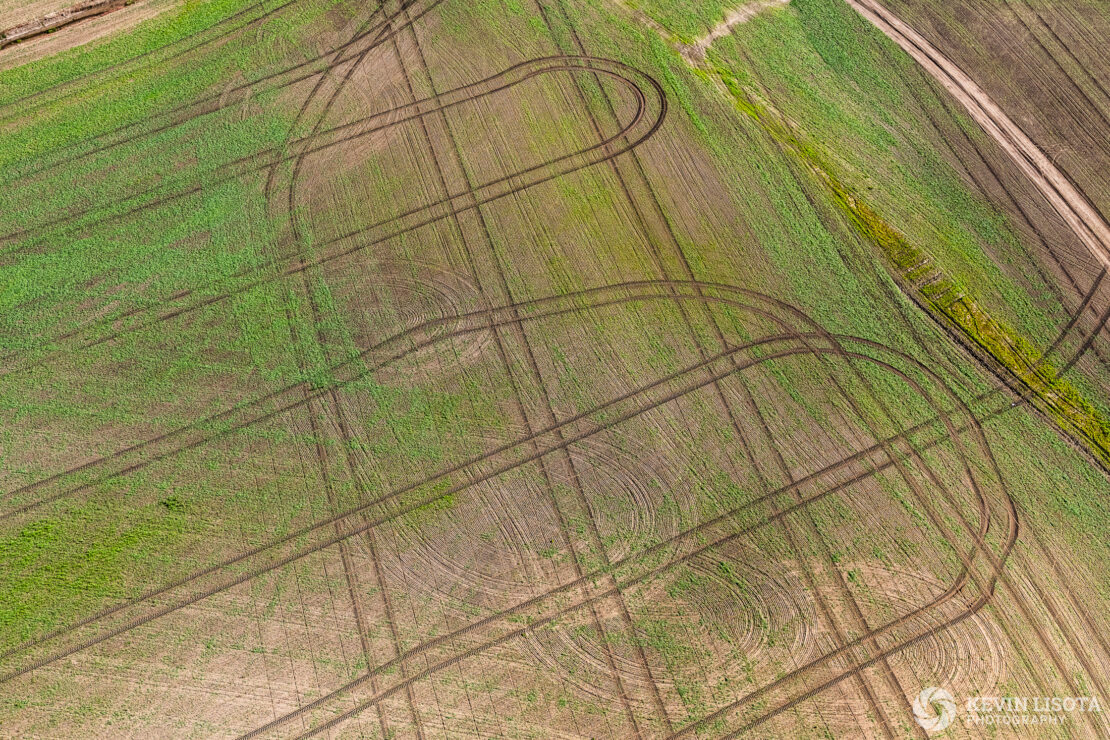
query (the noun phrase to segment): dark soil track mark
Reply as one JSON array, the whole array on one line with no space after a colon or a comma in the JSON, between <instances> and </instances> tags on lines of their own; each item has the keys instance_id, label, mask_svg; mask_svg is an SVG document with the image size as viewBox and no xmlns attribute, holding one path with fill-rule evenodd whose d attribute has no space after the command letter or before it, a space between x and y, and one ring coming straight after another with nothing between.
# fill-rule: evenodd
<instances>
[{"instance_id":1,"label":"dark soil track mark","mask_svg":"<svg viewBox=\"0 0 1110 740\"><path fill-rule=\"evenodd\" d=\"M838 650L814 660L794 673L774 683L773 687L781 685L787 680L797 679L809 669L818 666L827 667L831 660L845 658L859 658L856 654L861 647L866 651L868 642L897 628L908 624L916 617L937 604L946 602L961 592L964 586L974 579L966 574L934 601L902 617L871 631L859 639L850 642ZM578 603L549 616L532 620L527 627L518 629L482 645L454 655L427 669L416 680L436 672L489 648L542 627L571 610L579 608L583 605ZM621 581L619 586L626 588L641 582L724 543L732 541L749 531L751 527L743 527L738 531L732 530L719 539L714 540L700 548L646 573L641 574L627 582ZM921 631L895 647L868 658L867 666L910 644L914 644L940 631L950 624L957 623L976 611L989 600L992 589L987 589L973 607L943 624ZM343 694L363 684L367 679L361 678L332 695L321 699L243 737L254 737L269 733L289 720L303 720L306 713ZM912 384L917 386L893 366L869 356L856 353L841 347L833 347L816 350L810 346L782 350L774 353L770 357L788 356L796 351L806 354L828 352L836 355L853 357L862 361L873 362L890 370ZM300 737L305 737L329 730L358 712L376 704L402 687L398 685L367 699L357 707L314 727ZM756 526L763 526L788 514L799 511L815 499L811 498L801 501L766 518ZM691 530L701 532L701 537L705 537L705 527L723 522L733 523L731 518L738 512L732 511L719 518ZM843 670L838 666L834 670L842 671L830 681L830 685L858 672L864 666L858 665L849 670ZM765 501L784 492L784 488L759 499ZM600 594L593 598L602 598L616 592L615 588ZM576 584L567 584L551 593L562 592ZM1012 541L1004 543L1003 561ZM726 369L716 377L722 377L736 370ZM640 556L647 558L655 549L650 548ZM812 341L812 337L800 335L799 339ZM973 417L969 417L969 429L974 427ZM711 381L698 383L699 387L706 387ZM666 547L673 543L664 542L657 547ZM465 628L460 632L470 632L474 626ZM836 485L832 490L841 490L844 485ZM874 349L878 347L872 343L864 343ZM424 645L413 650L423 652ZM741 367L750 366L750 362L743 362ZM758 364L768 357L753 361ZM816 497L822 497L828 493L818 493ZM776 713L780 708L771 710L770 714ZM684 734L691 728L686 728L679 734ZM450 635L436 640L448 639ZM813 480L811 475L805 482ZM767 693L761 689L758 694ZM1016 536L1016 528L1011 532Z\"/></svg>"},{"instance_id":2,"label":"dark soil track mark","mask_svg":"<svg viewBox=\"0 0 1110 740\"><path fill-rule=\"evenodd\" d=\"M1078 315L1084 307L1097 311L1090 303L1103 281L1106 266L1110 266L1110 226L1085 195L976 84L967 74L894 14L874 0L847 0L850 5L902 48L961 103L985 132L999 144L1089 251L1092 258L1105 268L1084 297ZM1056 668L1073 692L1079 692L1079 686L1044 631L1043 627L1030 617L1028 604L1011 587L1020 610L1033 628ZM1086 654L1060 619L1057 611L1039 586L1033 585L1038 599L1045 605L1075 656L1094 682L1105 692L1105 687ZM1110 319L1109 302L1090 333L1060 371L1060 376L1070 370L1091 347ZM1053 344L1054 349L1077 322L1072 320ZM1089 624L1094 622L1084 608L1078 607L1081 618ZM1087 102L1094 107L1093 101L1083 93Z\"/></svg>"},{"instance_id":3,"label":"dark soil track mark","mask_svg":"<svg viewBox=\"0 0 1110 740\"><path fill-rule=\"evenodd\" d=\"M125 125L52 151L53 161L31 160L33 166L11 172L16 181L50 170L171 129L185 123L221 110L220 101L228 96L243 92L274 92L314 78L347 61L360 57L365 50L361 44L368 38L371 45L380 44L400 32L403 26L397 21L401 11L385 16L380 5L372 14L372 19L382 15L380 22L367 26L352 39L329 51L285 68L242 83L223 88L220 92L206 95L197 100L182 104L144 120ZM417 14L409 16L409 22L414 22L429 12L443 0L407 0L404 9L419 3L422 7Z\"/></svg>"},{"instance_id":4,"label":"dark soil track mark","mask_svg":"<svg viewBox=\"0 0 1110 740\"><path fill-rule=\"evenodd\" d=\"M23 42L85 20L100 16L122 8L136 0L89 0L70 7L4 30L0 32L0 49L12 44Z\"/></svg>"},{"instance_id":5,"label":"dark soil track mark","mask_svg":"<svg viewBox=\"0 0 1110 740\"><path fill-rule=\"evenodd\" d=\"M180 608L185 604L181 604L167 607L163 607L155 613L134 619L130 622L110 631L110 634L102 635L91 640L86 640L81 644L47 658L38 660L13 674L8 674L6 681L36 667L47 664L76 651L97 644L105 639L133 628L152 619ZM822 333L796 335L802 340L802 346L788 347L794 342L789 338L793 335L783 335L778 338L771 337L755 344L771 347L787 342L788 348L770 355L770 357L783 356L795 353L811 354L816 351L828 351L838 354L843 354L834 347L830 347L825 350L815 350L812 344L827 339L828 335ZM522 318L517 318L510 314L506 315L503 309L501 313L501 321L527 321L552 315L557 315L582 309L578 307L566 307L562 305L568 301L567 297L558 297L538 302L530 302L517 307L530 310L534 310L537 306L545 309L545 313L535 316L526 316ZM690 287L677 283L666 288L663 295L658 294L660 286L655 286L656 294L652 296L618 296L625 291L615 288L611 288L589 291L591 298L602 300L591 301L591 305L598 303L605 303L609 295L619 294L612 299L623 302L641 300L674 300L674 295L666 295L671 292L674 287L684 287L688 292ZM746 291L737 291L707 284L700 286L702 293L707 290L725 290L726 294L742 296L747 300L739 305L754 308L746 301L756 300L758 305L754 306L756 311L777 311L776 306L778 302L765 299L752 298L756 295ZM713 373L709 380L699 379L687 386L676 394L672 393L663 398L652 401L646 408L653 408L662 403L666 403L669 398L674 398L689 392L691 388L704 387L719 378L725 377L736 370L726 369L722 371ZM535 459L574 442L580 439L584 439L597 432L588 430L584 435L562 436L559 441L553 440L547 449L526 456L526 459ZM256 571L235 578L234 582L242 582L262 572L267 572L275 568L304 556L306 550L299 553L293 553L265 567L260 571ZM882 451L881 444L867 450L861 451L832 467L838 468L844 465L853 463ZM350 537L384 520L379 518L377 522L371 521L358 526L347 529L344 537ZM644 408L633 410L617 419L606 423L602 428L607 428L628 418L643 413ZM332 537L311 547L312 552L340 541L343 537ZM484 330L488 323L496 323L490 315L486 321L477 321L477 327L462 329L459 331L477 331ZM228 585L224 585L187 599L190 604L209 594L226 589ZM743 350L739 348L722 354L710 359L710 362L715 362L719 368L722 358L730 358L734 353ZM951 437L955 430L946 412L942 412L940 417L950 429L948 437ZM684 371L680 374L697 376L704 366L700 364ZM566 421L562 426L572 428L581 420L581 416ZM891 465L877 460L875 465L868 465L869 468L880 469L885 469ZM335 520L317 524L315 529L330 527L335 525ZM118 612L130 605L123 605L103 614L109 617L111 612ZM703 300L705 297L686 294L686 298L690 300ZM65 635L65 631L49 636L45 639L56 639ZM175 586L171 585L161 589L158 593L165 594ZM546 435L550 436L550 430L542 430L536 433L540 437ZM252 555L248 554L238 558L236 562L244 562ZM649 283L636 286L637 291L654 284ZM30 644L16 649L21 652L31 648ZM600 407L582 416L594 414L603 409ZM215 566L206 573L215 573L221 566ZM607 408L621 400L617 399L603 406ZM870 469L861 475L865 477L874 474ZM500 450L493 450L486 457L499 454ZM527 444L525 440L519 440L516 444L517 448L523 444ZM294 533L294 539L303 536L304 532ZM86 620L85 625L91 624L95 619L103 617L95 617L90 620ZM792 507L779 513L781 514L797 509ZM750 362L761 362L768 358L761 358ZM859 355L862 360L874 360L869 358ZM496 475L501 471L494 471L488 475ZM513 463L509 467L514 467L522 463ZM6 657L12 657L14 653L10 651ZM766 305L766 309L760 309L759 305ZM865 346L877 346L867 342ZM656 386L666 381L657 381ZM633 393L630 397L635 397L639 393ZM421 501L416 504L421 505L427 502ZM195 580L201 576L195 576L190 580ZM150 599L153 595L149 595L143 599ZM777 495L781 491L767 495ZM647 392L643 388L640 393ZM855 356L859 353L849 353ZM348 516L355 512L348 512ZM568 299L573 303L574 299ZM966 422L970 425L974 422ZM365 510L365 506L359 510ZM399 492L394 492L393 496ZM479 312L484 314L488 312Z\"/></svg>"},{"instance_id":6,"label":"dark soil track mark","mask_svg":"<svg viewBox=\"0 0 1110 740\"><path fill-rule=\"evenodd\" d=\"M314 259L305 261L300 250L238 272L206 290L182 290L147 305L130 309L45 340L43 344L52 349L78 348L99 343L220 302L264 284L299 274L305 269L341 258L395 237L594 164L612 159L645 141L658 129L665 111L663 92L657 82L622 64L603 60L590 60L591 70L603 64L611 76L629 86L638 104L636 113L622 129L602 142L475 186L471 191L454 194L315 245ZM300 142L307 154L410 121L420 120L440 110L507 89L534 76L564 71L583 72L585 60L573 57L555 57L521 63L493 77L347 125L321 134L312 147ZM31 357L28 351L6 354L0 377L41 364L43 356ZM236 167L245 167L248 173L275 165L274 157L286 162L290 158L270 153L247 164L233 163L227 178L240 176ZM272 265L274 273L260 278L257 272ZM367 241L350 247L345 243L366 236ZM117 329L118 321L131 324L125 329ZM109 330L99 336L88 337L97 330ZM652 102L658 107L652 116Z\"/></svg>"},{"instance_id":7,"label":"dark soil track mark","mask_svg":"<svg viewBox=\"0 0 1110 740\"><path fill-rule=\"evenodd\" d=\"M637 219L637 225L651 251L653 260L661 278L694 281L694 272L637 154L633 150L628 175L624 173L617 160L611 160L610 166L621 187L621 191ZM758 420L766 443L786 481L791 482L790 473L769 430L767 422L742 378L736 375L745 413ZM751 466L760 478L766 490L771 487L752 453L749 442L737 418L737 412L724 394L720 383L715 382L713 386L717 402L725 412ZM824 619L832 628L838 644L844 644L845 637L838 622L828 610L823 596L808 565L803 562L803 575ZM894 737L889 720L881 708L865 676L860 672L855 678L868 701L873 715L878 718L886 737ZM827 564L835 574L842 594L854 608L855 603L843 583L841 574L831 559L826 542L820 537L807 509L804 513L810 537L816 535L825 551ZM714 349L727 347L718 318L703 305L694 308L703 312L700 318L711 326L716 343ZM693 319L680 302L679 308L688 334L703 360L707 357L705 343L694 330ZM558 9L578 53L586 55L585 47L562 2L557 2ZM600 91L608 115L615 119L616 112L608 93L595 75L594 81ZM795 534L790 530L788 521L784 519L781 523L784 535L792 551L801 552ZM681 269L677 277L668 271L662 254L668 250L676 258ZM581 85L576 84L580 100L590 113L591 122L599 138L601 129L587 102ZM649 204L644 209L633 195L630 181L635 182L639 192L647 191ZM554 30L543 0L535 0L553 38ZM888 667L885 675L898 697L905 696ZM860 627L867 628L858 607L853 610ZM673 728L660 700L659 705L672 732Z\"/></svg>"},{"instance_id":8,"label":"dark soil track mark","mask_svg":"<svg viewBox=\"0 0 1110 740\"><path fill-rule=\"evenodd\" d=\"M374 517L372 507L381 507L433 480L447 480L465 468L480 471L449 488L449 492L466 490L478 483L533 461L543 466L548 456L557 455L569 461L571 473L577 478L568 447L702 387L719 388L719 382L769 360L797 355L843 359L851 368L853 362L876 362L925 394L919 385L895 366L870 355L884 353L897 356L900 362L913 363L907 358L891 352L874 343L827 334L792 307L750 292L695 281L686 262L687 280L660 280L598 289L533 301L515 302L504 286L506 302L497 308L422 323L370 347L361 357L372 369L383 368L450 337L506 332L522 337L527 350L526 323L553 316L572 314L585 308L576 302L585 299L588 307L653 300L669 300L681 305L692 304L702 310L716 301L768 316L785 329L782 333L736 347L729 346L710 311L720 347L714 354L699 346L701 362L560 423L556 423L548 398L546 425L534 430L530 424L526 436L404 489L395 491L346 511L334 510L330 519L160 588L124 604L109 608L85 620L9 650L0 658L7 662L25 654L40 653L52 643L73 636L82 628L110 623L108 630L40 658L27 655L31 661L1 677L4 682L84 649L91 647L230 587L303 558L307 554L338 544L342 549L350 538L360 534L372 535L373 528L448 494L439 493ZM485 649L548 625L559 616L587 606L592 610L601 599L621 599L623 590L723 543L733 541L751 529L730 530L702 548L673 559L659 568L622 579L615 575L621 568L633 566L645 553L625 556L607 563L599 572L585 573L579 570L577 580L523 604L470 625L457 632L432 640L402 653L398 640L395 661L372 668L367 675L339 691L350 692L369 682L373 694L355 708L313 728L309 734L316 734L402 690L410 692L414 683ZM998 581L1017 532L1017 521L1011 510L1006 514L1009 524L999 553L985 543L991 509L981 490L978 526L961 517L960 522L976 545L963 558L964 572L941 597L915 611L914 615L958 596L969 583L978 586L980 596L966 611L929 631L901 633L899 629L912 626L908 617L876 627L867 626L863 636L849 640L843 635L833 657L823 656L802 665L794 672L713 715L717 717L782 688L787 695L758 720L763 721L831 685L852 676L861 677L863 667L883 664L886 657L972 615L988 601ZM0 520L12 519L46 503L83 494L90 484L83 484L52 493L50 487L65 486L67 475L102 473L101 481L141 469L152 462L195 447L285 411L311 407L315 402L327 406L328 398L337 415L332 419L343 428L345 423L336 390L358 378L355 363L343 363L334 368L338 384L322 390L303 385L292 386L217 415L40 482L18 489L8 495L23 495L46 489L46 495L0 514ZM543 71L566 70L593 75L604 74L625 81L637 94L639 109L634 121L617 134L593 147L497 180L493 196L481 201L478 191L492 183L471 185L466 192L444 198L436 204L441 210L423 209L399 216L337 239L333 244L378 228L392 228L411 214L413 221L428 217L424 224L477 207L482 203L514 193L556 176L545 171L561 161L590 153L573 169L609 161L620 153L629 151L657 130L665 111L665 99L652 79L659 96L659 115L646 133L633 141L630 132L646 121L650 123L648 99L642 75L615 63L583 57L556 57L552 67ZM786 515L796 511L808 516L807 504L845 489L852 481L865 479L879 471L894 468L910 483L910 476L905 473L906 461L925 466L920 450L911 442L911 430L906 430L894 437L859 451L823 470L836 472L861 462L866 469L848 483L842 482L806 498L800 488L819 478L809 476L798 481L788 480L787 485L766 493L758 502L769 504L772 513L760 525L782 521ZM456 638L540 603L555 594L563 594L581 589L579 601L555 613L486 643L449 656L422 671L410 671L404 662L415 655L428 653ZM309 269L369 245L365 244L309 261L298 254L291 257L274 256L269 264L275 268L271 276L222 295L177 307L144 307L128 315L140 318L139 325L124 332L142 328L223 299L265 282L295 275L306 277ZM952 439L971 478L975 482L964 448L955 441L961 431L970 431L980 452L994 465L976 417L963 405L955 402L963 410L957 413L935 404L936 417L948 432L936 440ZM270 168L272 173L282 164L293 163L287 198L289 219L295 211L295 193L300 164L312 146L307 144L291 155L288 148L278 156L270 152L271 160L258 163L258 169ZM673 536L666 544L672 547L676 541L694 540L722 524L729 524L740 511L734 510L719 518ZM337 696L333 693L247 735L252 737L274 729L291 720L303 718ZM344 57L340 50L334 54L315 89L322 89L324 79L337 64L349 62L348 77L369 49L362 49L357 56ZM168 597L169 604L119 623L116 616L125 616L129 608L155 603L155 597ZM251 569L208 589L204 587L206 579L216 580L225 569L245 564ZM424 121L425 115L442 115L445 107L437 94L435 104L411 114L408 120ZM829 679L815 690L799 695L794 682L810 683L812 673L818 673L818 680ZM324 112L312 127L312 133L305 139L319 143L322 123L337 91L325 106ZM627 401L634 407L597 425L591 420L602 411L620 410ZM400 668L401 679L381 689L375 682L393 668ZM369 42L372 47L394 37L397 31L387 24ZM936 474L926 468L926 477L958 508ZM587 588L591 580L601 577L609 587L600 590ZM310 534L319 541L296 550L298 540ZM87 339L88 327L58 339ZM795 497L788 506L780 506L776 498L785 492ZM1006 511L1008 497L1002 491L993 502ZM180 597L171 591L186 586L200 587ZM407 4L400 7L405 16L402 27L412 23ZM916 370L939 384L938 378L925 367ZM928 494L915 486L915 492L928 508ZM542 384L534 357L530 358L532 374ZM497 464L502 456L513 458L490 471L486 463ZM929 518L939 525L942 517L931 508ZM765 352L743 360L744 353L750 353L761 347ZM357 462L347 460L351 474L357 474ZM698 729L700 723L682 729L679 735ZM170 301L190 298L189 293L171 296ZM847 657L850 669L844 670L838 661ZM162 313L149 320L144 315L163 309ZM669 385L690 379L674 391ZM763 424L772 446L778 444ZM788 316L800 321L801 326L792 326ZM106 341L112 337L100 336L91 341ZM504 285L505 276L502 268L498 279ZM840 392L852 403L852 397L841 388ZM952 419L953 415L960 416L960 427ZM107 322L96 322L93 327L107 326ZM724 402L729 417L734 411ZM326 463L321 462L321 471L326 475ZM629 194L629 202L636 208L635 200ZM636 722L634 713L629 710L634 727ZM586 502L579 483L578 494ZM1042 632L1039 636L1051 652ZM647 675L654 687L649 665ZM621 695L627 708L629 697ZM897 642L889 647L891 635ZM381 125L397 125L395 120ZM222 428L212 433L212 425ZM641 663L648 665L641 652ZM534 171L541 173L529 180ZM622 177L615 163L614 170Z\"/></svg>"}]
</instances>

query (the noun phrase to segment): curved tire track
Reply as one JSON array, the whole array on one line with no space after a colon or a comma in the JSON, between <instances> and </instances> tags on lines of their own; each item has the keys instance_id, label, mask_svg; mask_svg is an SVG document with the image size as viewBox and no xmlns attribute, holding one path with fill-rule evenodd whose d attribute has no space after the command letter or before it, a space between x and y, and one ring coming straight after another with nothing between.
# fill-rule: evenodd
<instances>
[{"instance_id":1,"label":"curved tire track","mask_svg":"<svg viewBox=\"0 0 1110 740\"><path fill-rule=\"evenodd\" d=\"M4 680L8 680L27 671L39 666L48 664L60 658L103 641L149 621L153 619L181 608L188 604L180 604L160 608L152 614L146 615L138 619L134 619L120 627L112 630L107 634L103 634L91 640L87 640L60 653L43 659L36 660L31 664L16 672L8 674ZM193 603L203 597L245 581L261 572L267 572L275 568L304 556L307 551L289 554L266 566L261 570L256 570L250 573L234 578L231 583L205 593L201 594L196 598L189 599L187 603ZM554 303L555 307L544 311L535 317L527 316L521 319L508 319L512 320L522 320L526 321L538 318L545 318L556 315L576 312L584 308L576 306L566 307L558 304L566 297L554 297L556 298L542 300L538 302L530 302L522 305L525 309L535 308L537 303L542 307L550 308L550 304ZM826 339L828 335L821 333L808 335L794 335L796 341L798 337L802 337L803 347L788 348L772 355L772 357L781 356L797 353L810 354L816 351L812 344ZM639 296L621 296L612 301L626 302L630 300L675 300L675 296L671 292L673 285L666 288L663 295L658 294L660 286L656 286L657 295ZM589 292L593 298L601 298L602 300L592 302L586 306L590 308L609 303L607 293L612 294L615 290L608 288ZM531 457L541 456L567 444L572 444L580 438L585 438L596 432L595 430L576 437L565 438L564 442L541 451ZM859 452L837 465L859 460L880 450L881 446L877 445L868 450ZM724 377L736 371L732 369L727 369L717 373L709 380L700 379L691 387L703 387L708 383L712 383L714 378ZM783 335L755 343L759 345L772 346L790 341L790 335ZM653 402L647 407L652 408L690 391L689 387L676 394L672 394L668 397ZM333 540L337 541L342 538L332 537L313 546L310 551L315 551L334 544ZM707 285L701 287L700 295L687 295L686 298L693 300L706 300L703 291L715 286ZM717 362L718 364L722 361L722 357L729 358L741 350L737 349L715 357L709 362ZM771 299L763 299L762 303L767 306L766 310L774 310L776 302ZM587 415L593 414L618 402L619 398L586 414ZM630 413L626 418L643 413L645 409L641 408ZM749 291L733 291L733 295L740 295L751 296ZM684 372L691 373L703 367L700 363L693 368L689 368ZM317 528L333 525L335 521L318 523ZM369 522L361 528L373 526L383 520ZM345 530L345 537L353 536L357 531ZM563 426L577 423L580 419L573 419L566 422ZM945 414L941 419L950 427L950 421ZM641 389L640 391L633 393L628 397L634 397L645 391ZM889 465L884 466L880 463L876 466L868 466L883 469ZM117 607L112 611L119 612L126 607ZM610 423L619 423L625 419L619 418ZM866 477L874 473L869 471L861 474ZM466 486L475 476L468 476ZM66 632L61 632L53 637L62 637ZM953 426L949 433L949 437L956 431ZM547 430L541 430L538 434L542 435L548 433ZM22 650L30 649L30 645L21 646ZM495 471L485 476L495 475L502 471ZM739 304L749 309L753 307L742 303ZM480 325L478 329L463 329L461 331L480 330ZM756 361L761 362L770 358L764 357ZM520 440L515 444L519 445L525 443L524 440ZM423 505L427 501L420 501L415 505ZM240 564L247 556L237 559ZM160 594L165 594L168 589L162 589ZM761 310L757 305L753 308L758 312ZM833 353L836 348L831 348L826 350ZM293 537L299 537L304 533L298 533ZM684 286L678 285L689 290L691 286ZM879 346L869 343L864 346ZM394 496L401 492L395 492L389 496ZM499 451L492 451L487 457ZM215 572L217 566L208 572ZM145 600L149 601L152 597L147 596ZM657 381L656 385L666 381ZM88 620L85 624L92 624ZM192 579L196 581L199 576Z\"/></svg>"},{"instance_id":2,"label":"curved tire track","mask_svg":"<svg viewBox=\"0 0 1110 740\"><path fill-rule=\"evenodd\" d=\"M490 78L325 132L310 141L293 142L306 153L312 153L508 89L538 75L562 72L581 73L604 64L608 74L630 86L638 106L631 120L617 132L598 143L475 186L471 191L455 194L359 228L316 245L313 259L305 261L302 249L243 270L204 288L182 290L154 302L103 318L45 340L46 350L15 352L4 356L0 377L34 367L61 351L97 344L218 303L262 285L301 273L305 269L331 262L443 219L613 158L643 143L660 128L665 110L664 93L656 80L618 62L576 57L551 57L520 63ZM228 165L234 172L222 175L225 179L272 166L274 156L286 161L295 155L278 155L272 152ZM87 336L124 320L132 323L128 327L91 337ZM275 272L259 279L257 271L271 266ZM362 236L365 240L351 247L347 243Z\"/></svg>"}]
</instances>

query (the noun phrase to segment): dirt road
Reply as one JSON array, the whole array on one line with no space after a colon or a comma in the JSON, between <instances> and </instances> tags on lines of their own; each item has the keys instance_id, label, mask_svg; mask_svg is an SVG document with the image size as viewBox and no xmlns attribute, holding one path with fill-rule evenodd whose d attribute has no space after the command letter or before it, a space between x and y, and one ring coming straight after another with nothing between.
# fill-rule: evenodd
<instances>
[{"instance_id":1,"label":"dirt road","mask_svg":"<svg viewBox=\"0 0 1110 740\"><path fill-rule=\"evenodd\" d=\"M848 4L901 47L960 102L976 122L999 144L1043 195L1101 265L1110 268L1110 226L1087 199L1035 144L970 77L924 38L887 9L874 0L845 0Z\"/></svg>"},{"instance_id":2,"label":"dirt road","mask_svg":"<svg viewBox=\"0 0 1110 740\"><path fill-rule=\"evenodd\" d=\"M714 41L731 33L734 27L749 20L768 8L787 5L791 0L756 0L729 12L724 20L723 20L708 33L692 43L682 48L682 53L697 60L703 60L707 50Z\"/></svg>"}]
</instances>

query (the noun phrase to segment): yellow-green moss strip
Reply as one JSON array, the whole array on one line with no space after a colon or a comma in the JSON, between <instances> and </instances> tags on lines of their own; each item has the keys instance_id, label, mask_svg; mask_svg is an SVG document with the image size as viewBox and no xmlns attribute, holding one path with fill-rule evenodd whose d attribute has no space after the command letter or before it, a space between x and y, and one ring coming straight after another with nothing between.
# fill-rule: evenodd
<instances>
[{"instance_id":1,"label":"yellow-green moss strip","mask_svg":"<svg viewBox=\"0 0 1110 740\"><path fill-rule=\"evenodd\" d=\"M780 117L748 95L733 75L726 70L718 68L714 72L732 96L738 109L755 120L788 151L806 163L827 187L835 204L863 238L878 246L892 264L906 289L915 292L930 309L944 317L972 343L990 356L1030 390L1033 403L1057 422L1063 429L1081 442L1105 464L1110 465L1110 422L1081 395L1030 342L1004 323L994 318L955 280L938 269L926 251L912 244L835 175L834 169L815 147L802 140Z\"/></svg>"}]
</instances>

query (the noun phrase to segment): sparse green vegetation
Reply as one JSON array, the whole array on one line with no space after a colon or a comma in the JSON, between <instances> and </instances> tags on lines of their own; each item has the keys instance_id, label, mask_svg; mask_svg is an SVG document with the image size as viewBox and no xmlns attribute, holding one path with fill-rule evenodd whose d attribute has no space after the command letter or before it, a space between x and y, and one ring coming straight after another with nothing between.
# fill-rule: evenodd
<instances>
[{"instance_id":1,"label":"sparse green vegetation","mask_svg":"<svg viewBox=\"0 0 1110 740\"><path fill-rule=\"evenodd\" d=\"M336 732L496 736L725 734L747 724L808 737L881 733L882 714L865 704L825 716L805 694L840 671L886 695L886 669L848 671L873 650L911 639L915 650L892 654L928 686L945 683L934 667L986 655L967 675L1056 690L1055 654L1083 687L1100 690L1096 656L1070 637L1102 625L1106 474L1039 417L1012 405L928 311L1027 387L1039 409L1110 464L1110 425L1098 367L1064 376L1041 354L1069 314L1045 274L1023 274L1035 258L1011 214L964 173L966 152L945 139L953 131L982 140L901 53L838 0L801 0L765 9L714 42L704 59L684 48L742 3L582 0L447 0L376 9L344 0L219 0L176 7L126 33L0 73L0 728L13 735L244 734L275 720L275 732L312 730L337 717ZM1038 596L1027 584L1052 582L1067 552L1088 559L1066 574L1067 593ZM503 70L539 58L548 66L518 84L499 88ZM994 600L935 634L919 633L984 594ZM961 589L935 612L887 625L956 584ZM821 653L888 627L829 662ZM1016 590L1007 576L1013 562L1026 569ZM298 141L325 131L330 147Z\"/></svg>"}]
</instances>

